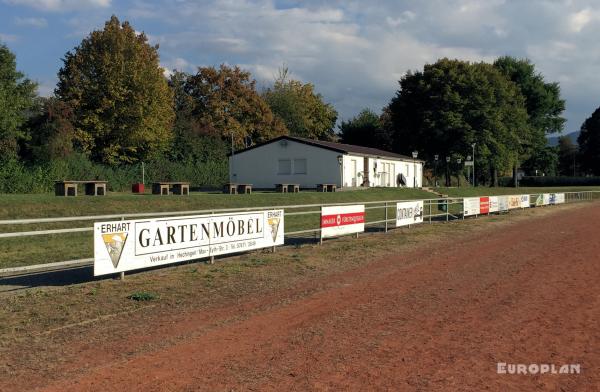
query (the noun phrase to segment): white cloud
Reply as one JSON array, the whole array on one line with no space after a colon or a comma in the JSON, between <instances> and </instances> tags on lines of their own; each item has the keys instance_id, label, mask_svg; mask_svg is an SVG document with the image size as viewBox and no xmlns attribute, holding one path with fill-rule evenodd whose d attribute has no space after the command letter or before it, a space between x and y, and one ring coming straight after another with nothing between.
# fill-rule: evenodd
<instances>
[{"instance_id":1,"label":"white cloud","mask_svg":"<svg viewBox=\"0 0 600 392\"><path fill-rule=\"evenodd\" d=\"M21 26L27 26L39 28L43 28L47 27L48 23L46 19L44 18L29 17L27 18L16 17L15 20L15 24Z\"/></svg>"},{"instance_id":2,"label":"white cloud","mask_svg":"<svg viewBox=\"0 0 600 392\"><path fill-rule=\"evenodd\" d=\"M581 32L582 30L592 22L600 20L600 12L596 11L587 8L569 15L568 22L570 30L577 33Z\"/></svg>"},{"instance_id":3,"label":"white cloud","mask_svg":"<svg viewBox=\"0 0 600 392\"><path fill-rule=\"evenodd\" d=\"M17 41L19 37L17 35L11 34L0 33L0 43L10 43L15 42Z\"/></svg>"},{"instance_id":4,"label":"white cloud","mask_svg":"<svg viewBox=\"0 0 600 392\"><path fill-rule=\"evenodd\" d=\"M65 11L92 8L105 8L111 6L111 0L4 0L4 3L14 5L25 6L45 11Z\"/></svg>"}]
</instances>

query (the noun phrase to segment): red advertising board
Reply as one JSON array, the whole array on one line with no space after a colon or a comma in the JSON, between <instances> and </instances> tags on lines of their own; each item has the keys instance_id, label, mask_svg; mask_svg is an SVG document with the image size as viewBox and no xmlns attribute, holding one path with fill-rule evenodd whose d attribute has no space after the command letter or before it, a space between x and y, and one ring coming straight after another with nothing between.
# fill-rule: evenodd
<instances>
[{"instance_id":1,"label":"red advertising board","mask_svg":"<svg viewBox=\"0 0 600 392\"><path fill-rule=\"evenodd\" d=\"M490 206L489 197L480 197L480 214L488 214Z\"/></svg>"},{"instance_id":2,"label":"red advertising board","mask_svg":"<svg viewBox=\"0 0 600 392\"><path fill-rule=\"evenodd\" d=\"M322 207L321 212L321 238L333 237L343 235L364 232L365 216L365 212L364 205L348 205L346 206L336 206Z\"/></svg>"},{"instance_id":3,"label":"red advertising board","mask_svg":"<svg viewBox=\"0 0 600 392\"><path fill-rule=\"evenodd\" d=\"M364 212L358 212L356 213L351 213L328 215L323 215L321 218L321 228L349 225L361 223L364 223L365 216Z\"/></svg>"}]
</instances>

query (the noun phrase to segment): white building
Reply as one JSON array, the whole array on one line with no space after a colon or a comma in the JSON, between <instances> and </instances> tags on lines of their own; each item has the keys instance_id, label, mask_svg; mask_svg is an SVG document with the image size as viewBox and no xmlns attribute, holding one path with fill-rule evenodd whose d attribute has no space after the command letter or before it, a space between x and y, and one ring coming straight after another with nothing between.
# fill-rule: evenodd
<instances>
[{"instance_id":1,"label":"white building","mask_svg":"<svg viewBox=\"0 0 600 392\"><path fill-rule=\"evenodd\" d=\"M299 184L303 188L316 188L316 184L335 184L339 187L422 187L422 179L423 161L402 155L373 148L287 136L281 136L262 144L256 145L234 153L229 157L230 175L230 182L252 184L254 188L274 188L278 183Z\"/></svg>"}]
</instances>

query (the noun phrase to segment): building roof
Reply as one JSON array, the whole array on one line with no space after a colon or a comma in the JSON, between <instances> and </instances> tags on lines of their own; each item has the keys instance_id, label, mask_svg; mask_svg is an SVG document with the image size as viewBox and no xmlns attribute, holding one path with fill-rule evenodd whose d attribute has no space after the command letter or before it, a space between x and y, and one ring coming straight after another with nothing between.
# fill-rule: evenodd
<instances>
[{"instance_id":1,"label":"building roof","mask_svg":"<svg viewBox=\"0 0 600 392\"><path fill-rule=\"evenodd\" d=\"M342 153L352 154L375 157L387 158L413 161L413 158L405 155L374 148L348 144L310 139L306 138L291 136L281 136L263 143L252 146L235 152L237 154L271 143L281 140L289 140ZM416 160L422 162L422 161L423 160Z\"/></svg>"}]
</instances>

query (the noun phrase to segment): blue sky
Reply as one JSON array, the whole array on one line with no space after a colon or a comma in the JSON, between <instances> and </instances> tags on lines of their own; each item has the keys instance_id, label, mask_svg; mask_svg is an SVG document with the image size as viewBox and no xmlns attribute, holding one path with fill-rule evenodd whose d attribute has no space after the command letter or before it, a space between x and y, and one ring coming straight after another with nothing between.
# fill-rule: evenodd
<instances>
[{"instance_id":1,"label":"blue sky","mask_svg":"<svg viewBox=\"0 0 600 392\"><path fill-rule=\"evenodd\" d=\"M349 119L366 106L378 112L397 91L397 80L409 69L419 69L441 57L457 58L474 61L493 61L497 56L508 55L530 58L548 81L558 81L567 102L567 131L575 131L600 103L600 53L596 37L600 36L600 7L597 2L572 0L556 1L453 0L441 1L256 1L234 0L210 1L78 0L0 0L0 38L17 56L18 68L40 84L40 95L52 94L63 55L75 47L91 30L100 29L112 14L130 22L136 30L145 32L152 43L158 43L162 66L167 70L178 69L191 72L199 65L237 64L252 72L260 87L269 86L281 65L288 66L294 78L313 83L326 100L334 105L343 119Z\"/></svg>"}]
</instances>

